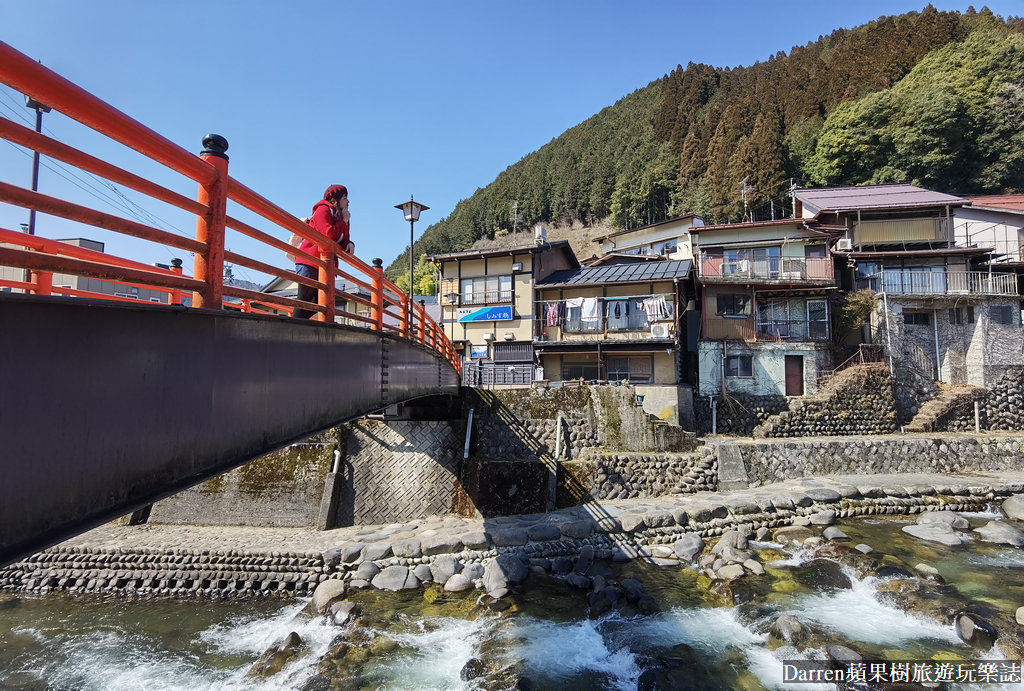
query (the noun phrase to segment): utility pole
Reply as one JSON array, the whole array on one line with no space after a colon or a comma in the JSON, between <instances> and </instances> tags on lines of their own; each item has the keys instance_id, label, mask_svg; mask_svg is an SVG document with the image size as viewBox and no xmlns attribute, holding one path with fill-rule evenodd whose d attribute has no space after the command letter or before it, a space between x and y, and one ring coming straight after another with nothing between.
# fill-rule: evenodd
<instances>
[{"instance_id":1,"label":"utility pole","mask_svg":"<svg viewBox=\"0 0 1024 691\"><path fill-rule=\"evenodd\" d=\"M517 231L518 209L518 200L514 201L512 206L513 214L513 228L512 232L513 240L514 245Z\"/></svg>"},{"instance_id":2,"label":"utility pole","mask_svg":"<svg viewBox=\"0 0 1024 691\"><path fill-rule=\"evenodd\" d=\"M36 110L35 129L35 133L41 133L42 121L42 114L52 111L50 107L44 105L28 96L25 96L25 101L26 107ZM33 157L32 183L31 188L33 192L38 191L38 183L40 159L39 151L35 151ZM31 208L29 217L28 232L29 235L35 235L35 223L36 211Z\"/></svg>"},{"instance_id":3,"label":"utility pole","mask_svg":"<svg viewBox=\"0 0 1024 691\"><path fill-rule=\"evenodd\" d=\"M789 196L791 197L792 205L792 212L793 218L796 218L796 205L795 194L796 186L793 178L791 178L790 183Z\"/></svg>"},{"instance_id":4,"label":"utility pole","mask_svg":"<svg viewBox=\"0 0 1024 691\"><path fill-rule=\"evenodd\" d=\"M744 208L744 219L753 222L754 219L748 205L748 201L747 197L748 193L755 191L757 189L747 184L748 177L744 177L740 183L741 191L741 196Z\"/></svg>"}]
</instances>

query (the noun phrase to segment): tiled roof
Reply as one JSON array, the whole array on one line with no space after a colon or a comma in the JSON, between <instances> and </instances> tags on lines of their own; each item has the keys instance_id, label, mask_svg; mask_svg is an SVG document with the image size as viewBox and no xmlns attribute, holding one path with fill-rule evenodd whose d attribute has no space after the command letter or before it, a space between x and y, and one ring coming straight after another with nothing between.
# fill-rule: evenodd
<instances>
[{"instance_id":1,"label":"tiled roof","mask_svg":"<svg viewBox=\"0 0 1024 691\"><path fill-rule=\"evenodd\" d=\"M1016 211L1024 211L1024 194L1009 194L1005 195L982 195L965 197L971 201L973 206L991 208L995 208Z\"/></svg>"},{"instance_id":2,"label":"tiled roof","mask_svg":"<svg viewBox=\"0 0 1024 691\"><path fill-rule=\"evenodd\" d=\"M536 283L537 287L550 287L596 285L615 283L645 282L685 278L691 271L691 260L673 260L668 261L607 265L565 270L555 272L542 281Z\"/></svg>"},{"instance_id":3,"label":"tiled roof","mask_svg":"<svg viewBox=\"0 0 1024 691\"><path fill-rule=\"evenodd\" d=\"M823 211L843 211L877 209L925 207L944 205L961 205L965 202L963 198L917 187L909 184L899 183L895 184L842 187L796 189L795 194L800 201Z\"/></svg>"}]
</instances>

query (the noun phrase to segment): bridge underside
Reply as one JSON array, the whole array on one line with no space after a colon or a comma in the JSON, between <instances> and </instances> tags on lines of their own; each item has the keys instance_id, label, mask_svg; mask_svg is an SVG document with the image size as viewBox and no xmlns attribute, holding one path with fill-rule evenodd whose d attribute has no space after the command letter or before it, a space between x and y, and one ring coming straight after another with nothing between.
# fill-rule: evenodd
<instances>
[{"instance_id":1,"label":"bridge underside","mask_svg":"<svg viewBox=\"0 0 1024 691\"><path fill-rule=\"evenodd\" d=\"M438 393L457 394L459 379L451 366L427 348L365 329L219 311L0 294L0 564L8 563L235 467L317 431L403 401Z\"/></svg>"}]
</instances>

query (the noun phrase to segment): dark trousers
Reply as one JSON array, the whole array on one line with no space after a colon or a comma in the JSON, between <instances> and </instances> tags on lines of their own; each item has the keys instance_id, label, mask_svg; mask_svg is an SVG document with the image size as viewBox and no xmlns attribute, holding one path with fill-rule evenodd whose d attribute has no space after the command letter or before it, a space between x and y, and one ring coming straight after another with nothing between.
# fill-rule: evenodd
<instances>
[{"instance_id":1,"label":"dark trousers","mask_svg":"<svg viewBox=\"0 0 1024 691\"><path fill-rule=\"evenodd\" d=\"M317 303L317 289L299 283L297 286L297 298L303 301ZM313 279L318 279L318 269L312 266L297 263L295 266L295 272L301 276ZM296 308L293 315L296 318L307 319L313 316L316 312L304 309Z\"/></svg>"}]
</instances>

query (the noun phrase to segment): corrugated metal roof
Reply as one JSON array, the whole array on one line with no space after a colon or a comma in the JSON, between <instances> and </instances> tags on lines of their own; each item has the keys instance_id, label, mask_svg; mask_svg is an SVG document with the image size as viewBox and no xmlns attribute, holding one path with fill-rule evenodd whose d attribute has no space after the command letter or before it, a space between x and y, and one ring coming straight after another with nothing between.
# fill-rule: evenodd
<instances>
[{"instance_id":1,"label":"corrugated metal roof","mask_svg":"<svg viewBox=\"0 0 1024 691\"><path fill-rule=\"evenodd\" d=\"M846 211L855 210L922 207L944 205L961 205L965 202L963 198L917 187L906 183L856 186L850 187L815 188L797 189L794 194L802 202L822 211Z\"/></svg>"},{"instance_id":2,"label":"corrugated metal roof","mask_svg":"<svg viewBox=\"0 0 1024 691\"><path fill-rule=\"evenodd\" d=\"M980 207L1011 210L1012 211L1024 211L1024 194L1009 194L1005 195L980 195L966 197L971 201L973 206Z\"/></svg>"},{"instance_id":3,"label":"corrugated metal roof","mask_svg":"<svg viewBox=\"0 0 1024 691\"><path fill-rule=\"evenodd\" d=\"M687 277L691 269L691 260L672 260L668 261L593 266L580 269L571 269L555 272L542 281L536 283L536 287L549 287L595 285L615 283L647 282Z\"/></svg>"}]
</instances>

